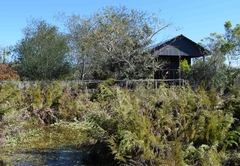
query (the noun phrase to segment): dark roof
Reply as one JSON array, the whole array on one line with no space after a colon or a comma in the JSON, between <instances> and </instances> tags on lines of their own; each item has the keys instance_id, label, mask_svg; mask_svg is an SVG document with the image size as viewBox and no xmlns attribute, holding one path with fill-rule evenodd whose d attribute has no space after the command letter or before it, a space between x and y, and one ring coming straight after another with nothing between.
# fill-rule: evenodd
<instances>
[{"instance_id":1,"label":"dark roof","mask_svg":"<svg viewBox=\"0 0 240 166\"><path fill-rule=\"evenodd\" d=\"M199 57L203 56L210 55L210 51L209 51L193 41L181 34L181 35L175 37L164 41L157 44L152 47L152 49L151 49L155 56L184 56L195 57Z\"/></svg>"}]
</instances>

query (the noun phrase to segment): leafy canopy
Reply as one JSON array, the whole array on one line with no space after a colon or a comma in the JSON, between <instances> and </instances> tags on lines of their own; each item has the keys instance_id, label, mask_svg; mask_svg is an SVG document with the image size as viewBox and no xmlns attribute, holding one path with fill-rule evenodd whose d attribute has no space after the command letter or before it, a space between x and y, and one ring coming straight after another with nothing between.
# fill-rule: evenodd
<instances>
[{"instance_id":1,"label":"leafy canopy","mask_svg":"<svg viewBox=\"0 0 240 166\"><path fill-rule=\"evenodd\" d=\"M157 67L158 63L153 63L154 57L147 51L152 42L153 36L162 30L170 26L170 23L166 23L164 20L160 19L154 14L149 13L142 11L130 9L121 6L117 7L110 6L105 8L89 17L81 17L77 15L73 15L69 17L64 16L66 25L69 31L72 51L71 55L75 61L80 78L84 80L84 77L92 78L105 79L111 77L117 79L126 79L133 78L131 79L148 78Z\"/></svg>"},{"instance_id":2,"label":"leafy canopy","mask_svg":"<svg viewBox=\"0 0 240 166\"><path fill-rule=\"evenodd\" d=\"M43 20L36 20L32 19L28 24L28 26L23 30L24 38L20 40L17 44L15 48L15 54L17 59L19 63L16 67L19 73L22 78L26 78L32 80L50 80L59 78L59 77L69 73L69 65L66 60L68 51L69 51L65 35L59 32L57 27L51 25L47 23Z\"/></svg>"},{"instance_id":3,"label":"leafy canopy","mask_svg":"<svg viewBox=\"0 0 240 166\"><path fill-rule=\"evenodd\" d=\"M199 84L204 85L208 89L215 88L219 90L224 91L228 90L233 84L234 86L235 81L239 76L239 72L238 68L240 53L240 26L238 23L234 28L229 20L224 25L225 30L224 34L211 33L209 37L204 38L202 41L202 45L206 48L211 52L211 56L207 57L205 63L201 60L196 60L192 67L191 74L190 72L191 78L191 83L197 87Z\"/></svg>"}]
</instances>

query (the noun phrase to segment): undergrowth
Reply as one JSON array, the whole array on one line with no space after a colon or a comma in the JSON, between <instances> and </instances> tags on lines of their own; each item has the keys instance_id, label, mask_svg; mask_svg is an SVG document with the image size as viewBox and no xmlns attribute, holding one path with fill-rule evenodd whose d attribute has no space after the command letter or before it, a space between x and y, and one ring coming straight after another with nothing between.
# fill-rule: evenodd
<instances>
[{"instance_id":1,"label":"undergrowth","mask_svg":"<svg viewBox=\"0 0 240 166\"><path fill-rule=\"evenodd\" d=\"M80 90L77 86L71 86L57 82L50 84L46 84L42 82L31 84L23 88L8 84L0 84L0 90L1 94L0 101L0 107L1 125L4 126L1 137L2 147L1 153L5 155L10 152L13 153L20 150L29 151L37 149L55 148L61 146L77 146L84 149L91 156L104 156L112 157L121 165L200 165L204 166L217 165L236 165L240 159L238 145L240 140L239 113L240 93L236 89L226 96L222 96L215 90L206 91L200 87L194 91L189 85L181 86L172 86L162 85L156 89L147 88L143 85L136 86L134 89L127 89L114 85L113 81L100 84L94 93Z\"/></svg>"}]
</instances>

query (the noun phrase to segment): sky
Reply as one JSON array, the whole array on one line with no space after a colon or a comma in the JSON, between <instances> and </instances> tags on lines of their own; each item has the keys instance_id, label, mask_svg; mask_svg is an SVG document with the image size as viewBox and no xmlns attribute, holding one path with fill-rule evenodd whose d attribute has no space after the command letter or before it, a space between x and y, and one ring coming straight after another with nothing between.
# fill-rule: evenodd
<instances>
[{"instance_id":1,"label":"sky","mask_svg":"<svg viewBox=\"0 0 240 166\"><path fill-rule=\"evenodd\" d=\"M224 23L227 21L231 21L233 26L240 23L240 0L0 0L0 47L6 47L15 44L24 37L22 31L27 25L27 20L31 18L42 19L53 25L61 26L61 23L56 21L54 16L58 13L64 12L67 15L77 14L87 16L99 11L102 8L108 6L125 6L130 9L135 9L149 12L154 12L156 13L161 10L159 18L171 22L175 26L180 28L178 31L173 28L160 32L156 38L155 43L161 42L162 39L167 37L171 38L181 34L198 43L202 39L209 36L213 32L220 34L224 34Z\"/></svg>"}]
</instances>

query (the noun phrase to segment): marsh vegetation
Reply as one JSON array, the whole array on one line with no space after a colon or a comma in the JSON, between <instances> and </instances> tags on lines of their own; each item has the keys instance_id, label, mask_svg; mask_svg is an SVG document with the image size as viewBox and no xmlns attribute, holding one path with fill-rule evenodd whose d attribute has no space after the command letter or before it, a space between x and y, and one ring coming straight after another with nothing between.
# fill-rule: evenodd
<instances>
[{"instance_id":1,"label":"marsh vegetation","mask_svg":"<svg viewBox=\"0 0 240 166\"><path fill-rule=\"evenodd\" d=\"M16 164L28 159L36 160L31 152L46 153L48 150L66 147L75 147L83 153L82 160L87 163L94 161L100 163L103 161L120 165L201 165L205 166L214 165L236 165L240 160L238 144L240 140L240 134L238 109L240 105L240 94L236 87L232 87L228 94L220 94L214 89L207 91L200 87L194 90L189 85L181 86L171 86L163 84L157 89L147 87L141 84L133 89L127 89L114 85L114 80L110 80L98 85L97 89L92 93L81 90L78 84L69 86L60 82L54 82L47 84L40 82L21 88L10 83L0 85L1 94L0 99L1 129L1 138L0 159L9 164Z\"/></svg>"},{"instance_id":2,"label":"marsh vegetation","mask_svg":"<svg viewBox=\"0 0 240 166\"><path fill-rule=\"evenodd\" d=\"M201 45L211 52L211 56L201 59L196 59L191 67L186 61L182 61L178 70L186 81L190 83L180 86L162 84L157 88L150 85L141 84L132 86L127 89L115 84L115 80L147 80L152 79L155 72L171 65L163 60L157 61L149 49L152 45L157 34L168 28L173 28L171 23L159 18L159 13L153 13L121 7L109 6L90 16L73 15L69 16L62 14L55 17L65 25L65 31L61 32L59 28L41 19L30 19L27 25L23 30L23 38L18 41L14 47L0 48L0 81L6 80L9 82L0 82L0 164L20 165L25 161L47 164L44 155L56 154L58 156L70 148L80 156L80 162L86 165L94 161L99 164L104 161L109 164L125 166L153 166L158 165L167 166L186 165L215 166L222 165L229 166L239 165L240 161L239 147L240 137L240 121L239 60L240 25L233 26L229 20L224 24L225 34L213 33L202 41ZM63 81L71 81L73 80L108 80L95 86L91 92L80 84L69 84ZM26 81L33 81L26 85L22 82Z\"/></svg>"}]
</instances>

